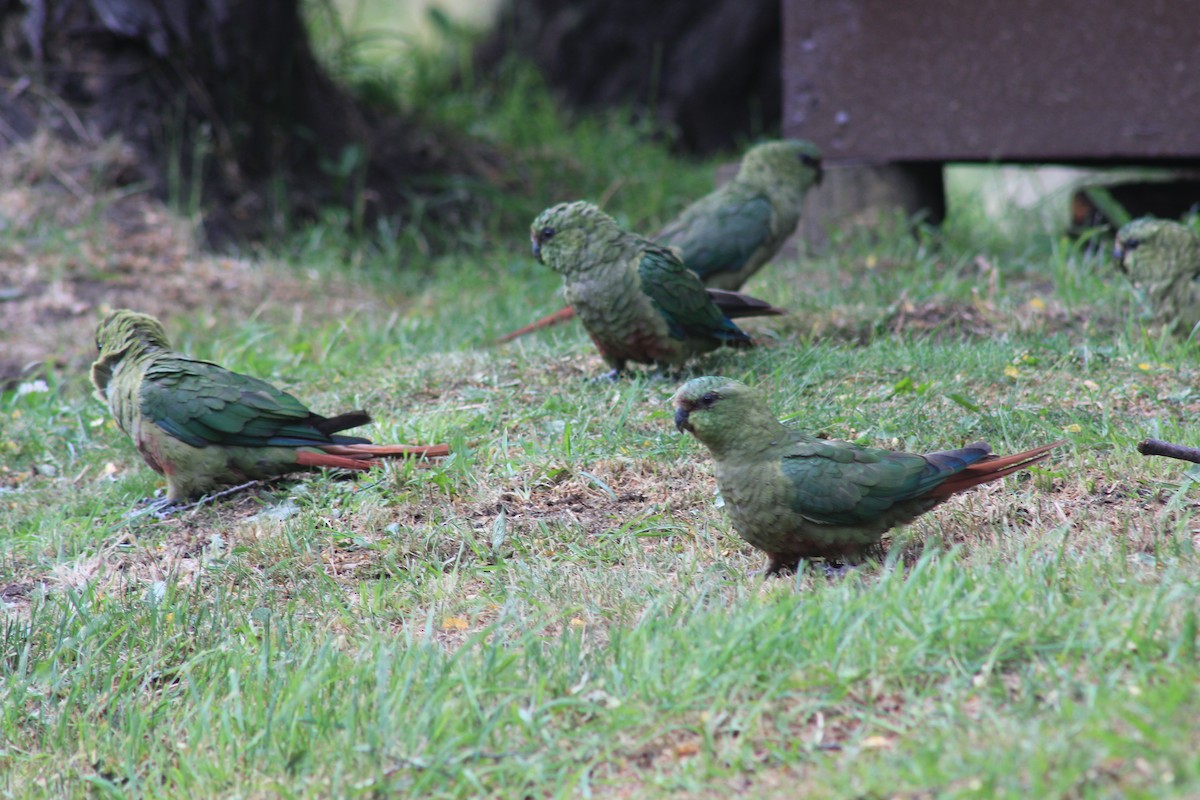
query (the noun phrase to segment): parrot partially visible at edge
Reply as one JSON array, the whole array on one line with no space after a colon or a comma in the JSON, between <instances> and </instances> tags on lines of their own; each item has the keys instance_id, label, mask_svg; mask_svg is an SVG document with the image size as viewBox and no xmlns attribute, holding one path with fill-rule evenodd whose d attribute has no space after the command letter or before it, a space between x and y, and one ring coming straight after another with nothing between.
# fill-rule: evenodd
<instances>
[{"instance_id":1,"label":"parrot partially visible at edge","mask_svg":"<svg viewBox=\"0 0 1200 800\"><path fill-rule=\"evenodd\" d=\"M1146 217L1129 222L1118 231L1114 253L1119 266L1137 290L1143 293L1154 314L1154 318L1170 331L1185 336L1189 335L1200 321L1200 235L1186 225L1175 221Z\"/></svg>"},{"instance_id":2,"label":"parrot partially visible at edge","mask_svg":"<svg viewBox=\"0 0 1200 800\"><path fill-rule=\"evenodd\" d=\"M689 432L709 449L714 461L716 480L734 528L743 539L769 556L768 575L795 571L801 559L858 561L877 546L886 530L908 522L958 493L1041 462L1061 441L1005 457L995 456L984 441L959 449L918 455L817 438L787 427L776 418L758 392L735 380L709 376L686 381L673 396L676 429Z\"/></svg>"},{"instance_id":3,"label":"parrot partially visible at edge","mask_svg":"<svg viewBox=\"0 0 1200 800\"><path fill-rule=\"evenodd\" d=\"M534 257L563 277L565 295L611 370L607 377L618 378L629 361L673 366L724 344L739 347L753 346L753 340L732 321L732 317L783 314L782 310L740 293L705 288L698 277L684 266L675 251L620 228L615 221L593 204L581 201L559 204L543 211L530 226Z\"/></svg>"},{"instance_id":4,"label":"parrot partially visible at edge","mask_svg":"<svg viewBox=\"0 0 1200 800\"><path fill-rule=\"evenodd\" d=\"M744 282L774 257L798 225L805 196L811 187L820 184L823 176L820 150L805 140L779 140L760 144L745 152L737 175L727 183L688 206L652 238L657 244L679 248L686 267L696 273L707 286L736 292ZM570 319L575 315L573 308L569 306L496 340L502 343Z\"/></svg>"},{"instance_id":5,"label":"parrot partially visible at edge","mask_svg":"<svg viewBox=\"0 0 1200 800\"><path fill-rule=\"evenodd\" d=\"M371 421L366 411L354 411L328 418L314 413L293 396L261 380L172 351L162 324L152 316L118 309L101 322L95 335L99 354L90 371L97 397L108 405L122 431L131 437L147 465L167 479L167 493L161 504L165 509L216 488L313 468L365 470L379 463L378 458L394 456L431 457L449 455L449 446L372 445L368 439L337 434Z\"/></svg>"}]
</instances>

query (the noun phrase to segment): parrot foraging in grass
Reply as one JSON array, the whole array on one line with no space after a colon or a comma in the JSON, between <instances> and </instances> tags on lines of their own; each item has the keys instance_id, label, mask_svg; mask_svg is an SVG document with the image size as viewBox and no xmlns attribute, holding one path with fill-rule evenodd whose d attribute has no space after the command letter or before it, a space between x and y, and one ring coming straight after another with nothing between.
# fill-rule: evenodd
<instances>
[{"instance_id":1,"label":"parrot foraging in grass","mask_svg":"<svg viewBox=\"0 0 1200 800\"><path fill-rule=\"evenodd\" d=\"M811 187L820 183L823 176L820 151L814 144L802 140L780 140L759 144L745 153L736 177L686 208L652 238L657 244L680 248L686 267L696 273L707 286L736 292L745 281L775 256L798 225L805 196ZM568 320L576 314L570 306L502 337L498 342L506 342L528 333Z\"/></svg>"},{"instance_id":2,"label":"parrot foraging in grass","mask_svg":"<svg viewBox=\"0 0 1200 800\"><path fill-rule=\"evenodd\" d=\"M960 449L920 455L859 446L843 441L821 439L794 430L779 422L756 391L737 381L719 377L699 377L684 383L673 397L676 429L690 432L709 449L714 461L717 483L734 528L745 541L769 555L767 575L797 570L800 558L857 561L877 546L887 529L909 522L952 496L978 484L990 482L1042 460L1059 442L1005 457L994 456L984 441Z\"/></svg>"},{"instance_id":3,"label":"parrot foraging in grass","mask_svg":"<svg viewBox=\"0 0 1200 800\"><path fill-rule=\"evenodd\" d=\"M167 508L216 488L319 467L366 470L387 456L437 457L449 454L448 446L373 445L366 438L338 435L340 431L369 423L370 417L365 411L354 411L329 418L313 413L296 398L263 381L172 351L161 323L155 317L121 309L108 316L96 330L99 355L90 372L97 396L108 405L121 429L131 437L147 465L167 478L167 494L161 505Z\"/></svg>"},{"instance_id":4,"label":"parrot foraging in grass","mask_svg":"<svg viewBox=\"0 0 1200 800\"><path fill-rule=\"evenodd\" d=\"M1129 222L1118 231L1114 254L1120 268L1139 291L1143 292L1154 313L1155 319L1173 332L1189 336L1200 320L1200 236L1192 228L1175 221L1146 217Z\"/></svg>"},{"instance_id":5,"label":"parrot foraging in grass","mask_svg":"<svg viewBox=\"0 0 1200 800\"><path fill-rule=\"evenodd\" d=\"M672 366L724 344L743 347L753 346L753 340L732 321L733 317L786 313L764 302L738 293L705 288L698 277L684 266L675 251L620 228L614 220L590 202L561 203L542 212L532 224L531 235L534 257L564 277L564 293L612 371L607 376L617 379L629 361Z\"/></svg>"},{"instance_id":6,"label":"parrot foraging in grass","mask_svg":"<svg viewBox=\"0 0 1200 800\"><path fill-rule=\"evenodd\" d=\"M761 144L746 152L736 178L689 206L653 238L657 243L681 248L687 267L698 274L707 286L735 291L776 254L798 225L805 196L811 187L820 183L823 176L820 151L812 143L802 140L782 140Z\"/></svg>"}]
</instances>

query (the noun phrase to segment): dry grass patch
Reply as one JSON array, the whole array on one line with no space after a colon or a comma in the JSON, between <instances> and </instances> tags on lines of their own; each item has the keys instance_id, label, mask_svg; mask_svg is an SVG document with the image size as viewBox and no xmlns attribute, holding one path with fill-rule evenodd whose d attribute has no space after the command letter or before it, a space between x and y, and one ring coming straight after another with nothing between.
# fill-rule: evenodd
<instances>
[{"instance_id":1,"label":"dry grass patch","mask_svg":"<svg viewBox=\"0 0 1200 800\"><path fill-rule=\"evenodd\" d=\"M0 196L0 307L5 323L0 329L0 386L36 373L50 366L80 372L94 355L94 331L99 318L113 308L129 307L167 319L177 315L201 314L206 326L235 325L250 316L292 325L319 324L367 312L377 316L395 309L396 298L384 298L343 276L291 269L269 260L214 256L200 251L189 226L139 187L127 184L132 153L117 141L97 148L67 144L44 133L0 152L0 184L8 187Z\"/></svg>"}]
</instances>

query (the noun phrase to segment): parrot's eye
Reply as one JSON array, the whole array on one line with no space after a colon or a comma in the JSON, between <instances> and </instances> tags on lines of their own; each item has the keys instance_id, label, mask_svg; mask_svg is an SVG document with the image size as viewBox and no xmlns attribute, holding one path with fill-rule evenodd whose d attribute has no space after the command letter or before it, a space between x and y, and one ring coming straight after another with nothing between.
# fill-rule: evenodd
<instances>
[{"instance_id":1,"label":"parrot's eye","mask_svg":"<svg viewBox=\"0 0 1200 800\"><path fill-rule=\"evenodd\" d=\"M555 236L556 232L555 228L549 227L544 227L539 234L539 238L543 241L547 241L551 239Z\"/></svg>"},{"instance_id":2,"label":"parrot's eye","mask_svg":"<svg viewBox=\"0 0 1200 800\"><path fill-rule=\"evenodd\" d=\"M810 154L801 154L800 158L801 162L807 166L816 168L820 166L820 159Z\"/></svg>"},{"instance_id":3,"label":"parrot's eye","mask_svg":"<svg viewBox=\"0 0 1200 800\"><path fill-rule=\"evenodd\" d=\"M1124 241L1121 246L1124 250L1131 251L1135 249L1140 246L1141 242L1139 239L1134 238Z\"/></svg>"},{"instance_id":4,"label":"parrot's eye","mask_svg":"<svg viewBox=\"0 0 1200 800\"><path fill-rule=\"evenodd\" d=\"M708 392L699 399L699 404L701 407L708 408L715 404L720 398L719 394L712 392Z\"/></svg>"}]
</instances>

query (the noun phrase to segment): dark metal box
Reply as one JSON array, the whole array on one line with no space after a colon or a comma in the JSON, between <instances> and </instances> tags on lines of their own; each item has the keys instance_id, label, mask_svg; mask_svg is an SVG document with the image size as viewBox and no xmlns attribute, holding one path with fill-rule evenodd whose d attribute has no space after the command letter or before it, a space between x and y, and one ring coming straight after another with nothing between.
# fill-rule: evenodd
<instances>
[{"instance_id":1,"label":"dark metal box","mask_svg":"<svg viewBox=\"0 0 1200 800\"><path fill-rule=\"evenodd\" d=\"M1185 162L1200 159L1200 0L1122 2L1104 0L783 0L784 44L784 133L816 141L831 161L879 163L925 161Z\"/></svg>"}]
</instances>

